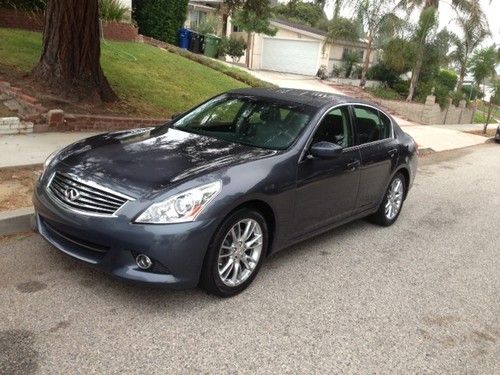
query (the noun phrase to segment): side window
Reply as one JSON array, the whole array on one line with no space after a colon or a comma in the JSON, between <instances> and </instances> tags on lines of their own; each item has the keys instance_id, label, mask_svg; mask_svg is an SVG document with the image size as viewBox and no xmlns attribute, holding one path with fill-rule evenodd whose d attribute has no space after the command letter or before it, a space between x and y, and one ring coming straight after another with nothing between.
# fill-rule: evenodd
<instances>
[{"instance_id":1,"label":"side window","mask_svg":"<svg viewBox=\"0 0 500 375\"><path fill-rule=\"evenodd\" d=\"M355 106L354 111L356 119L357 132L359 143L362 144L384 139L390 136L390 131L391 127L390 120L384 115L374 108L362 106Z\"/></svg>"},{"instance_id":2,"label":"side window","mask_svg":"<svg viewBox=\"0 0 500 375\"><path fill-rule=\"evenodd\" d=\"M325 141L337 144L345 148L353 145L352 138L352 134L348 107L340 107L332 110L325 115L318 127L313 137L312 144L323 141Z\"/></svg>"}]
</instances>

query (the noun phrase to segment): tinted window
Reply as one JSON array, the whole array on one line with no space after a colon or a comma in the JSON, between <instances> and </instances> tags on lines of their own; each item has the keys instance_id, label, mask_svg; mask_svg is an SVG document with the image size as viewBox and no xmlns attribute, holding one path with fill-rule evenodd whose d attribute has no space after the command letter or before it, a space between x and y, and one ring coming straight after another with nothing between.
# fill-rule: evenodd
<instances>
[{"instance_id":1,"label":"tinted window","mask_svg":"<svg viewBox=\"0 0 500 375\"><path fill-rule=\"evenodd\" d=\"M292 103L284 103L260 98L243 96L232 96L224 95L208 102L195 109L175 122L172 126L178 129L210 136L229 141L270 149L286 149L292 144L310 120L314 112L313 108L303 105Z\"/></svg>"},{"instance_id":2,"label":"tinted window","mask_svg":"<svg viewBox=\"0 0 500 375\"><path fill-rule=\"evenodd\" d=\"M345 148L353 145L352 138L352 134L349 116L349 112L347 107L343 107L332 110L324 116L313 137L312 144L323 141L325 141L337 144Z\"/></svg>"},{"instance_id":3,"label":"tinted window","mask_svg":"<svg viewBox=\"0 0 500 375\"><path fill-rule=\"evenodd\" d=\"M374 108L361 106L355 106L354 111L356 119L358 140L360 144L362 144L384 139L389 137L391 128L390 120L384 115ZM385 121L381 118L381 114L385 117Z\"/></svg>"}]
</instances>

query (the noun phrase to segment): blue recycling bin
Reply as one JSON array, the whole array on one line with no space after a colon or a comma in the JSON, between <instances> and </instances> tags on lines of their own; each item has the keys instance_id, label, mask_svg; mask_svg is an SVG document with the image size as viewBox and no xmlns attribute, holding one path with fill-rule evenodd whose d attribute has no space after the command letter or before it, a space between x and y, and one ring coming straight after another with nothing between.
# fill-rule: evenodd
<instances>
[{"instance_id":1,"label":"blue recycling bin","mask_svg":"<svg viewBox=\"0 0 500 375\"><path fill-rule=\"evenodd\" d=\"M179 31L179 46L184 49L189 49L190 45L191 34L191 30L183 27Z\"/></svg>"}]
</instances>

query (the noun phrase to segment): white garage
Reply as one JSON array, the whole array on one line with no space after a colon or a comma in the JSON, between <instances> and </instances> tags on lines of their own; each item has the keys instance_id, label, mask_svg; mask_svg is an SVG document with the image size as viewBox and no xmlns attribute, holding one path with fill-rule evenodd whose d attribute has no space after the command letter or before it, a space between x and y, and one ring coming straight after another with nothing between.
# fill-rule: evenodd
<instances>
[{"instance_id":1,"label":"white garage","mask_svg":"<svg viewBox=\"0 0 500 375\"><path fill-rule=\"evenodd\" d=\"M315 75L318 69L320 52L320 41L304 40L296 40L272 38L264 38L262 49L262 69L267 70L291 73L307 75Z\"/></svg>"}]
</instances>

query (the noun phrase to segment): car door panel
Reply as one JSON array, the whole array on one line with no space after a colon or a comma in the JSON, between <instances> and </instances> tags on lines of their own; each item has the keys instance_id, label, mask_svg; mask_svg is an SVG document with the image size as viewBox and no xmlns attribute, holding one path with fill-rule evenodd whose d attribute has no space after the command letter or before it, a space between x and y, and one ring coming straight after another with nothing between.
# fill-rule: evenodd
<instances>
[{"instance_id":1,"label":"car door panel","mask_svg":"<svg viewBox=\"0 0 500 375\"><path fill-rule=\"evenodd\" d=\"M295 233L296 237L342 220L351 215L356 204L359 181L360 150L355 147L350 147L353 142L353 132L348 106L335 109L324 116L313 135L309 146L317 142L324 141L336 143L345 147L340 155L333 159L323 159L306 157L298 164L295 200ZM339 128L339 121L342 121L343 132ZM331 121L331 129L329 126L327 121ZM322 125L325 120L326 128Z\"/></svg>"},{"instance_id":2,"label":"car door panel","mask_svg":"<svg viewBox=\"0 0 500 375\"><path fill-rule=\"evenodd\" d=\"M388 117L381 113L378 109L369 106L355 105L352 112L354 119L355 127L360 155L361 164L360 167L360 181L356 206L354 213L357 213L377 207L384 193L398 157L399 151L397 140L392 135L392 126Z\"/></svg>"}]
</instances>

